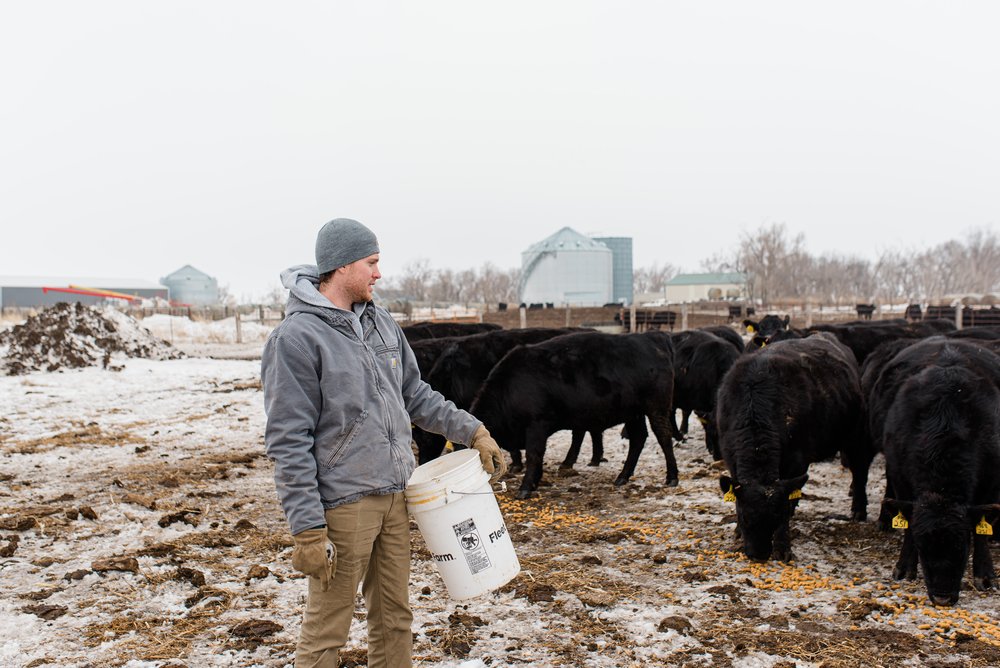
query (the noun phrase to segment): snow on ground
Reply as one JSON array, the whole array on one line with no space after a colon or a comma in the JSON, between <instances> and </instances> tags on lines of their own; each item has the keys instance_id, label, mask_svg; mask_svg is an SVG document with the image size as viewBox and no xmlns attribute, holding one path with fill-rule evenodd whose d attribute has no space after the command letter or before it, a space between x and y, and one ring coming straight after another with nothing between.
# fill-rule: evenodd
<instances>
[{"instance_id":1,"label":"snow on ground","mask_svg":"<svg viewBox=\"0 0 1000 668\"><path fill-rule=\"evenodd\" d=\"M191 358L176 360L129 359L117 374L96 367L0 379L0 667L105 666L140 668L290 666L305 593L305 581L290 568L290 538L274 492L271 463L262 455L263 411L258 361ZM921 583L890 581L900 537L846 521L848 476L834 461L813 466L793 526L794 563L751 564L733 548L734 509L720 500L719 468L706 453L700 431L677 448L682 485L665 490L663 455L653 442L646 445L632 483L616 490L611 483L624 461L625 445L614 428L604 433L608 463L587 467L588 448L572 472L557 469L570 443L567 431L552 436L540 495L523 502L501 493L500 501L523 571L499 591L459 604L450 601L422 540L414 529L410 596L414 606L415 664L443 668L593 666L734 666L758 668L869 666L1000 666L999 595L965 590L956 609L931 609ZM345 665L364 665L364 607L358 604ZM879 458L869 486L873 516L882 491Z\"/></svg>"},{"instance_id":2,"label":"snow on ground","mask_svg":"<svg viewBox=\"0 0 1000 668\"><path fill-rule=\"evenodd\" d=\"M214 321L194 321L186 317L156 314L140 320L141 325L157 337L176 345L186 343L235 343L237 339L236 318L232 317ZM274 326L263 325L259 322L243 319L240 323L240 337L242 341L248 343L265 341Z\"/></svg>"}]
</instances>

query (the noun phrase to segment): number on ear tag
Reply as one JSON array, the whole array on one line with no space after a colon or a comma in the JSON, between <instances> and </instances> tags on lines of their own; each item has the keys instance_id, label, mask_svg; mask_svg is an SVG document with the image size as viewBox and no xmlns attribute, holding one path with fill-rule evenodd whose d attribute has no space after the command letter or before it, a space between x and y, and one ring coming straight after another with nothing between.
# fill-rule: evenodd
<instances>
[{"instance_id":1,"label":"number on ear tag","mask_svg":"<svg viewBox=\"0 0 1000 668\"><path fill-rule=\"evenodd\" d=\"M980 522L976 526L976 534L980 535L993 536L993 528L991 524L985 519L985 516L983 516Z\"/></svg>"},{"instance_id":2,"label":"number on ear tag","mask_svg":"<svg viewBox=\"0 0 1000 668\"><path fill-rule=\"evenodd\" d=\"M723 500L725 502L736 502L736 498L732 484L724 495Z\"/></svg>"},{"instance_id":3,"label":"number on ear tag","mask_svg":"<svg viewBox=\"0 0 1000 668\"><path fill-rule=\"evenodd\" d=\"M802 494L801 489L796 489L791 492L788 497L789 501L790 500L802 499Z\"/></svg>"},{"instance_id":4,"label":"number on ear tag","mask_svg":"<svg viewBox=\"0 0 1000 668\"><path fill-rule=\"evenodd\" d=\"M908 522L904 516L901 511L892 519L892 529L908 529Z\"/></svg>"}]
</instances>

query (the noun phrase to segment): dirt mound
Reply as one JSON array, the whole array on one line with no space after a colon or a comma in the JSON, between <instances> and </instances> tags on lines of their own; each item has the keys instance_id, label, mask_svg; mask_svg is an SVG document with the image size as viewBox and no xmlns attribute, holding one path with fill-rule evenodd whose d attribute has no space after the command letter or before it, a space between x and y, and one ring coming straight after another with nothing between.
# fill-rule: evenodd
<instances>
[{"instance_id":1,"label":"dirt mound","mask_svg":"<svg viewBox=\"0 0 1000 668\"><path fill-rule=\"evenodd\" d=\"M184 356L168 343L153 336L132 318L113 309L88 307L78 303L59 303L30 318L22 324L0 333L0 370L9 375L18 375L36 371L54 371L64 368L77 368L100 365L105 368L120 369L111 363L113 358L177 359Z\"/></svg>"}]
</instances>

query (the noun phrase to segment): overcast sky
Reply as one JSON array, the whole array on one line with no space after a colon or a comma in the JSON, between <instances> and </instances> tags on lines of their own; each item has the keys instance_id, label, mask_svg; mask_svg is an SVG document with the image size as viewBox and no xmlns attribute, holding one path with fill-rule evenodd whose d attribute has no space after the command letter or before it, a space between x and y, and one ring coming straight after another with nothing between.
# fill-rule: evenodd
<instances>
[{"instance_id":1,"label":"overcast sky","mask_svg":"<svg viewBox=\"0 0 1000 668\"><path fill-rule=\"evenodd\" d=\"M187 263L207 272L238 296L260 295L277 285L279 270L312 259L315 233L331 217L353 217L373 228L380 240L385 277L424 257L435 268L516 267L522 250L566 225L586 234L633 237L635 266L666 262L696 272L702 259L733 247L741 235L775 222L805 236L808 250L872 256L887 248L925 248L979 228L1000 229L1000 2L511 1L499 2L125 2L4 2L0 9L0 275L108 276L157 280Z\"/></svg>"}]
</instances>

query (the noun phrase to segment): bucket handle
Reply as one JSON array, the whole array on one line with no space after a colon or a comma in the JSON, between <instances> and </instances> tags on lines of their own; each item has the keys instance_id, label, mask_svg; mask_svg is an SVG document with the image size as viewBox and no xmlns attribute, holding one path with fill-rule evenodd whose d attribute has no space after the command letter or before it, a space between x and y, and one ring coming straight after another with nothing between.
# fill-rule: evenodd
<instances>
[{"instance_id":1,"label":"bucket handle","mask_svg":"<svg viewBox=\"0 0 1000 668\"><path fill-rule=\"evenodd\" d=\"M491 490L490 492L466 492L454 490L446 490L445 498L447 503L448 494L473 495L491 495L495 493ZM501 481L500 487L499 491L504 493L507 492L507 486L506 481Z\"/></svg>"}]
</instances>

